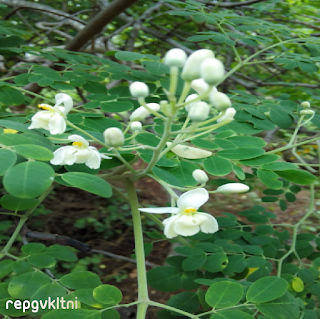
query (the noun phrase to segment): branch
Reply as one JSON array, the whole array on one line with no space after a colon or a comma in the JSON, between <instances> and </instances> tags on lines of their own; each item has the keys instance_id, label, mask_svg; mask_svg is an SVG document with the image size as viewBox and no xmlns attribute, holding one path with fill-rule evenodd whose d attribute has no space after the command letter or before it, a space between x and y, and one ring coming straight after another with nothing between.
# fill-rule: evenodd
<instances>
[{"instance_id":1,"label":"branch","mask_svg":"<svg viewBox=\"0 0 320 319\"><path fill-rule=\"evenodd\" d=\"M106 7L96 16L88 23L86 27L81 30L66 46L65 49L72 51L77 51L81 49L87 42L102 31L103 27L112 21L116 17L125 10L133 4L139 0L118 0L111 3Z\"/></svg>"},{"instance_id":2,"label":"branch","mask_svg":"<svg viewBox=\"0 0 320 319\"><path fill-rule=\"evenodd\" d=\"M244 2L226 3L218 3L205 1L201 0L197 0L198 2L210 5L217 6L215 7L231 8L235 7L244 6L261 2L264 2L268 0L249 0Z\"/></svg>"},{"instance_id":3,"label":"branch","mask_svg":"<svg viewBox=\"0 0 320 319\"><path fill-rule=\"evenodd\" d=\"M69 246L75 248L80 251L85 253L89 252L101 254L114 258L124 260L129 262L136 263L136 260L123 256L115 254L101 250L92 249L90 245L84 243L66 236L62 236L55 234L48 234L29 230L25 225L20 232L21 238L34 238L40 240L51 242L55 244L59 244L65 246ZM150 262L146 261L145 264L151 267L156 267L159 266Z\"/></svg>"}]
</instances>

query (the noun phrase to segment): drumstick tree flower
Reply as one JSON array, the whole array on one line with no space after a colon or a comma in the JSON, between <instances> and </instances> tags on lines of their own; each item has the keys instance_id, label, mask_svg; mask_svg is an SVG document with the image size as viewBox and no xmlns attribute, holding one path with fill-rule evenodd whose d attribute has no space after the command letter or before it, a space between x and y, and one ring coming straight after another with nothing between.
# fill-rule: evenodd
<instances>
[{"instance_id":1,"label":"drumstick tree flower","mask_svg":"<svg viewBox=\"0 0 320 319\"><path fill-rule=\"evenodd\" d=\"M73 102L72 98L68 95L63 93L60 93L55 96L56 103L53 107L47 104L39 104L38 107L43 110L36 113L31 119L32 122L28 129L44 129L49 130L52 135L65 133L66 128L67 124L66 123L66 117L68 113L69 113L73 106Z\"/></svg>"},{"instance_id":2,"label":"drumstick tree flower","mask_svg":"<svg viewBox=\"0 0 320 319\"><path fill-rule=\"evenodd\" d=\"M164 229L164 233L167 238L173 238L179 235L184 236L192 236L201 231L205 233L214 233L218 231L218 224L215 218L209 214L200 212L197 212L199 208L208 201L209 195L206 189L202 188L198 188L187 192L180 196L177 202L177 207L147 208L139 208L140 211L155 214L161 214L170 213L174 215L164 220L163 219Z\"/></svg>"},{"instance_id":3,"label":"drumstick tree flower","mask_svg":"<svg viewBox=\"0 0 320 319\"><path fill-rule=\"evenodd\" d=\"M101 162L101 158L110 159L112 158L102 154L94 147L89 145L88 141L82 137L78 135L71 135L67 138L71 141L73 141L72 145L62 147L58 149L54 152L54 158L50 162L51 164L56 165L72 165L76 163L79 164L83 164L83 163L91 169L99 169Z\"/></svg>"}]
</instances>

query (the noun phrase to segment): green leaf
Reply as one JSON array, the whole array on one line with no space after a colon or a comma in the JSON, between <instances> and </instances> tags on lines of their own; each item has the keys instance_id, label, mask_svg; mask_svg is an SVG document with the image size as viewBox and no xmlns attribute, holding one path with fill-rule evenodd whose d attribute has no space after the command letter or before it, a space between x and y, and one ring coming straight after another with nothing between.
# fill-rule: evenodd
<instances>
[{"instance_id":1,"label":"green leaf","mask_svg":"<svg viewBox=\"0 0 320 319\"><path fill-rule=\"evenodd\" d=\"M62 179L66 182L73 186L97 195L107 198L111 197L112 193L112 190L110 184L101 178L100 178L96 176L84 173L78 172L71 172L69 173L65 173L62 175Z\"/></svg>"},{"instance_id":2,"label":"green leaf","mask_svg":"<svg viewBox=\"0 0 320 319\"><path fill-rule=\"evenodd\" d=\"M211 34L209 35L195 35L187 38L187 41L195 42L199 42L204 41L211 39L213 35Z\"/></svg>"},{"instance_id":3,"label":"green leaf","mask_svg":"<svg viewBox=\"0 0 320 319\"><path fill-rule=\"evenodd\" d=\"M114 286L105 284L106 285L101 285L97 287L93 290L93 295L95 299L102 303L110 305L115 305L120 303L122 299L122 294L120 290Z\"/></svg>"},{"instance_id":4,"label":"green leaf","mask_svg":"<svg viewBox=\"0 0 320 319\"><path fill-rule=\"evenodd\" d=\"M62 276L60 279L61 284L67 287L67 288L76 289L82 289L95 288L101 285L101 283L100 279L98 275L89 271L77 271L79 272L75 272Z\"/></svg>"},{"instance_id":5,"label":"green leaf","mask_svg":"<svg viewBox=\"0 0 320 319\"><path fill-rule=\"evenodd\" d=\"M77 260L77 256L71 251L69 247L67 247L59 245L53 245L47 248L46 247L45 253L57 259L69 262L73 262Z\"/></svg>"},{"instance_id":6,"label":"green leaf","mask_svg":"<svg viewBox=\"0 0 320 319\"><path fill-rule=\"evenodd\" d=\"M37 199L24 199L18 198L9 194L5 194L0 200L1 206L7 209L15 211L23 211L31 208L39 204L39 200Z\"/></svg>"},{"instance_id":7,"label":"green leaf","mask_svg":"<svg viewBox=\"0 0 320 319\"><path fill-rule=\"evenodd\" d=\"M317 64L312 63L308 63L300 61L298 63L300 69L305 72L309 73L313 73L318 72L319 68L315 65Z\"/></svg>"},{"instance_id":8,"label":"green leaf","mask_svg":"<svg viewBox=\"0 0 320 319\"><path fill-rule=\"evenodd\" d=\"M245 148L253 148L251 147L258 148L263 148L267 143L262 139L257 137L243 136L231 136L233 137L229 137L227 140L233 143L238 147Z\"/></svg>"},{"instance_id":9,"label":"green leaf","mask_svg":"<svg viewBox=\"0 0 320 319\"><path fill-rule=\"evenodd\" d=\"M237 304L241 300L243 293L243 287L238 283L225 281L221 281L211 285L206 294L205 297L206 302L211 306L217 308L226 308L231 307Z\"/></svg>"},{"instance_id":10,"label":"green leaf","mask_svg":"<svg viewBox=\"0 0 320 319\"><path fill-rule=\"evenodd\" d=\"M189 162L181 161L179 167L175 169L170 171L170 173L174 176L182 183L183 183L184 187L189 186L195 186L198 184L193 177L192 174L194 170L198 169L198 166Z\"/></svg>"},{"instance_id":11,"label":"green leaf","mask_svg":"<svg viewBox=\"0 0 320 319\"><path fill-rule=\"evenodd\" d=\"M11 260L4 260L0 262L0 278L2 278L6 276L10 273L12 272L12 267L13 261Z\"/></svg>"},{"instance_id":12,"label":"green leaf","mask_svg":"<svg viewBox=\"0 0 320 319\"><path fill-rule=\"evenodd\" d=\"M8 105L19 105L24 103L25 98L23 94L19 91L11 87L5 85L0 87L0 101L5 104Z\"/></svg>"},{"instance_id":13,"label":"green leaf","mask_svg":"<svg viewBox=\"0 0 320 319\"><path fill-rule=\"evenodd\" d=\"M239 180L245 180L246 178L245 174L243 170L240 166L234 165L233 166L233 170Z\"/></svg>"},{"instance_id":14,"label":"green leaf","mask_svg":"<svg viewBox=\"0 0 320 319\"><path fill-rule=\"evenodd\" d=\"M10 146L22 144L31 144L33 143L31 139L20 134L0 134L0 143L7 146ZM5 121L7 122L15 124L16 123L15 122L9 121ZM1 123L1 119L0 121L0 125L2 125ZM17 123L16 124L20 124L21 123ZM3 126L5 126L4 124ZM1 151L3 151L2 149ZM6 151L8 151L7 149Z\"/></svg>"},{"instance_id":15,"label":"green leaf","mask_svg":"<svg viewBox=\"0 0 320 319\"><path fill-rule=\"evenodd\" d=\"M86 84L83 85L83 88L87 91L94 94L107 94L108 91L104 84L99 83L90 81L87 81Z\"/></svg>"},{"instance_id":16,"label":"green leaf","mask_svg":"<svg viewBox=\"0 0 320 319\"><path fill-rule=\"evenodd\" d=\"M298 165L294 164L296 163L280 162L275 162L267 165L263 165L261 168L261 169L268 170L276 171L291 170L298 168Z\"/></svg>"},{"instance_id":17,"label":"green leaf","mask_svg":"<svg viewBox=\"0 0 320 319\"><path fill-rule=\"evenodd\" d=\"M3 184L6 191L14 196L21 198L33 198L42 194L52 184L54 177L55 172L50 166L44 163L38 162L25 162L19 164L8 170L3 179ZM19 183L15 182L19 180Z\"/></svg>"},{"instance_id":18,"label":"green leaf","mask_svg":"<svg viewBox=\"0 0 320 319\"><path fill-rule=\"evenodd\" d=\"M297 302L293 296L288 292L286 292L283 296L275 300L268 302L269 303L257 304L256 306L259 311L272 319L296 319L298 318L300 314L300 310Z\"/></svg>"},{"instance_id":19,"label":"green leaf","mask_svg":"<svg viewBox=\"0 0 320 319\"><path fill-rule=\"evenodd\" d=\"M40 243L30 243L21 247L21 250L24 254L29 255L37 254L45 250L46 246L44 244Z\"/></svg>"},{"instance_id":20,"label":"green leaf","mask_svg":"<svg viewBox=\"0 0 320 319\"><path fill-rule=\"evenodd\" d=\"M218 152L217 154L222 157L229 159L242 160L249 159L257 157L261 155L265 152L265 150L258 148L236 148L234 149L229 149Z\"/></svg>"},{"instance_id":21,"label":"green leaf","mask_svg":"<svg viewBox=\"0 0 320 319\"><path fill-rule=\"evenodd\" d=\"M274 123L279 127L285 129L290 127L293 123L293 119L290 115L279 108L271 108L270 113L270 117L273 123Z\"/></svg>"},{"instance_id":22,"label":"green leaf","mask_svg":"<svg viewBox=\"0 0 320 319\"><path fill-rule=\"evenodd\" d=\"M18 75L14 78L14 81L16 84L24 86L25 85L29 84L28 78L33 74L27 73L23 73Z\"/></svg>"},{"instance_id":23,"label":"green leaf","mask_svg":"<svg viewBox=\"0 0 320 319\"><path fill-rule=\"evenodd\" d=\"M122 127L121 123L115 120L107 118L99 118L95 119L89 118L85 118L84 123L85 126L102 133L108 128L111 127L117 127L121 129Z\"/></svg>"},{"instance_id":24,"label":"green leaf","mask_svg":"<svg viewBox=\"0 0 320 319\"><path fill-rule=\"evenodd\" d=\"M0 149L0 176L2 176L16 163L17 157L15 153L10 150L6 149Z\"/></svg>"},{"instance_id":25,"label":"green leaf","mask_svg":"<svg viewBox=\"0 0 320 319\"><path fill-rule=\"evenodd\" d=\"M280 297L284 295L287 290L288 286L288 282L284 279L273 276L269 276L260 279L251 285L247 293L247 301L254 303L262 303L270 301Z\"/></svg>"},{"instance_id":26,"label":"green leaf","mask_svg":"<svg viewBox=\"0 0 320 319\"><path fill-rule=\"evenodd\" d=\"M113 102L100 102L100 106L103 111L108 112L122 112L131 110L134 106L133 103L128 102L124 101L115 102L111 101Z\"/></svg>"},{"instance_id":27,"label":"green leaf","mask_svg":"<svg viewBox=\"0 0 320 319\"><path fill-rule=\"evenodd\" d=\"M174 175L170 172L164 169L162 169L158 167L154 167L152 170L155 176L159 178L165 182L170 185L181 187L184 187L183 183Z\"/></svg>"},{"instance_id":28,"label":"green leaf","mask_svg":"<svg viewBox=\"0 0 320 319\"><path fill-rule=\"evenodd\" d=\"M171 267L167 267L163 266L165 267L157 267L152 269L147 272L147 276L148 284L153 288L160 291L168 292L172 292L178 290L182 288L181 277L183 273L184 272L180 269Z\"/></svg>"},{"instance_id":29,"label":"green leaf","mask_svg":"<svg viewBox=\"0 0 320 319\"><path fill-rule=\"evenodd\" d=\"M248 160L241 160L240 163L244 165L251 166L257 166L269 164L279 159L280 157L279 155L271 154L264 154L266 155L259 156L259 157Z\"/></svg>"},{"instance_id":30,"label":"green leaf","mask_svg":"<svg viewBox=\"0 0 320 319\"><path fill-rule=\"evenodd\" d=\"M247 262L244 256L236 255L232 255L228 257L229 261L226 268L224 268L222 272L226 275L229 276L233 274L234 273L240 273L246 268Z\"/></svg>"},{"instance_id":31,"label":"green leaf","mask_svg":"<svg viewBox=\"0 0 320 319\"><path fill-rule=\"evenodd\" d=\"M54 258L46 254L34 254L27 259L29 263L36 267L40 269L45 268L50 268L54 266L55 266L56 262Z\"/></svg>"},{"instance_id":32,"label":"green leaf","mask_svg":"<svg viewBox=\"0 0 320 319\"><path fill-rule=\"evenodd\" d=\"M204 165L204 169L210 174L214 176L223 176L228 174L231 173L232 169L232 164L227 160L221 157L217 156L211 156L205 161Z\"/></svg>"},{"instance_id":33,"label":"green leaf","mask_svg":"<svg viewBox=\"0 0 320 319\"><path fill-rule=\"evenodd\" d=\"M48 284L47 284L40 288L34 293L30 299L33 300L45 300L49 298L49 296L52 300L58 298L56 297L60 297L60 298L66 295L67 293L66 289L61 286L60 284L53 282Z\"/></svg>"},{"instance_id":34,"label":"green leaf","mask_svg":"<svg viewBox=\"0 0 320 319\"><path fill-rule=\"evenodd\" d=\"M142 63L148 72L154 75L160 76L164 74L166 74L170 72L170 67L164 64L159 62L143 61Z\"/></svg>"},{"instance_id":35,"label":"green leaf","mask_svg":"<svg viewBox=\"0 0 320 319\"><path fill-rule=\"evenodd\" d=\"M254 319L254 317L247 313L239 310L222 310L224 311L220 311L217 313L213 314L210 318L211 319ZM268 318L263 318L266 319Z\"/></svg>"},{"instance_id":36,"label":"green leaf","mask_svg":"<svg viewBox=\"0 0 320 319\"><path fill-rule=\"evenodd\" d=\"M29 299L38 289L47 284L51 282L48 276L40 272L32 271L34 272L29 272L25 273L13 278L10 282L8 288L8 292L12 298L22 299Z\"/></svg>"},{"instance_id":37,"label":"green leaf","mask_svg":"<svg viewBox=\"0 0 320 319\"><path fill-rule=\"evenodd\" d=\"M209 272L214 273L222 271L228 264L228 256L223 253L216 253L209 256L208 257L204 265L203 266L204 269Z\"/></svg>"},{"instance_id":38,"label":"green leaf","mask_svg":"<svg viewBox=\"0 0 320 319\"><path fill-rule=\"evenodd\" d=\"M196 138L191 141L192 144L200 148L211 150L219 148L219 145L213 142L205 140L205 139Z\"/></svg>"},{"instance_id":39,"label":"green leaf","mask_svg":"<svg viewBox=\"0 0 320 319\"><path fill-rule=\"evenodd\" d=\"M136 52L126 51L118 51L117 53L116 51L115 57L120 60L127 61L131 61L138 60L144 58L144 55L141 54Z\"/></svg>"},{"instance_id":40,"label":"green leaf","mask_svg":"<svg viewBox=\"0 0 320 319\"><path fill-rule=\"evenodd\" d=\"M278 181L279 177L280 179L279 175L278 175L272 171L262 170L264 169L260 169L257 171L257 175L259 178L263 183L263 184L272 189L280 189L284 186L283 185L282 181Z\"/></svg>"},{"instance_id":41,"label":"green leaf","mask_svg":"<svg viewBox=\"0 0 320 319\"><path fill-rule=\"evenodd\" d=\"M14 147L14 149L18 154L24 156L22 157L43 161L48 161L52 159L54 157L52 152L46 148L44 147L32 144L25 144L23 145L18 145Z\"/></svg>"},{"instance_id":42,"label":"green leaf","mask_svg":"<svg viewBox=\"0 0 320 319\"><path fill-rule=\"evenodd\" d=\"M182 268L186 271L193 271L198 269L201 268L206 261L207 260L207 256L205 255L200 256L194 255L193 256L189 256L184 260L182 264Z\"/></svg>"},{"instance_id":43,"label":"green leaf","mask_svg":"<svg viewBox=\"0 0 320 319\"><path fill-rule=\"evenodd\" d=\"M283 171L276 173L279 175L283 178L291 182L303 185L309 185L315 182L317 178L309 172L301 170L285 170L287 171Z\"/></svg>"},{"instance_id":44,"label":"green leaf","mask_svg":"<svg viewBox=\"0 0 320 319\"><path fill-rule=\"evenodd\" d=\"M183 292L176 295L169 299L167 305L184 311L189 313L193 313L197 311L200 305L199 299L197 293L188 291L190 292Z\"/></svg>"},{"instance_id":45,"label":"green leaf","mask_svg":"<svg viewBox=\"0 0 320 319\"><path fill-rule=\"evenodd\" d=\"M101 303L96 300L93 295L93 290L92 288L90 289L77 289L73 294L73 295L75 298L76 296L78 301L87 305L91 307L98 308L100 309L108 307L109 305Z\"/></svg>"},{"instance_id":46,"label":"green leaf","mask_svg":"<svg viewBox=\"0 0 320 319\"><path fill-rule=\"evenodd\" d=\"M59 319L63 318L82 319L101 319L101 316L100 311L95 310L79 309L72 310L68 309L68 310L57 309L57 310L50 311L50 312L41 317L41 319Z\"/></svg>"}]
</instances>

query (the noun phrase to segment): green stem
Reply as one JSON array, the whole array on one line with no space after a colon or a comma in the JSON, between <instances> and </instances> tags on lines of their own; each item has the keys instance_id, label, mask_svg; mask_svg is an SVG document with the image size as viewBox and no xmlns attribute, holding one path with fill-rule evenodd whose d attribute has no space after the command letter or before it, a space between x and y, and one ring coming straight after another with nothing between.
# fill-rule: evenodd
<instances>
[{"instance_id":1,"label":"green stem","mask_svg":"<svg viewBox=\"0 0 320 319\"><path fill-rule=\"evenodd\" d=\"M263 154L271 154L283 151L291 148L297 146L303 145L311 142L316 141L320 138L320 136L317 136L317 137L294 144L290 146L287 146L289 145L270 151L269 151Z\"/></svg>"},{"instance_id":2,"label":"green stem","mask_svg":"<svg viewBox=\"0 0 320 319\"><path fill-rule=\"evenodd\" d=\"M302 115L299 119L298 123L297 124L294 132L288 144L288 146L292 146L292 145L294 142L296 137L301 125L302 121L304 117L304 115Z\"/></svg>"},{"instance_id":3,"label":"green stem","mask_svg":"<svg viewBox=\"0 0 320 319\"><path fill-rule=\"evenodd\" d=\"M169 91L171 96L174 97L176 90L177 86L178 74L178 67L171 67L170 70L170 87Z\"/></svg>"},{"instance_id":4,"label":"green stem","mask_svg":"<svg viewBox=\"0 0 320 319\"><path fill-rule=\"evenodd\" d=\"M34 211L40 204L50 193L53 190L54 186L55 185L51 185L38 199L39 200L38 204L31 208L27 210L25 214L24 213L24 217L27 217L31 215Z\"/></svg>"},{"instance_id":5,"label":"green stem","mask_svg":"<svg viewBox=\"0 0 320 319\"><path fill-rule=\"evenodd\" d=\"M131 208L132 213L134 234L135 244L135 251L137 263L138 287L138 299L139 303L137 309L137 314L136 319L145 319L146 312L148 305L149 300L147 283L145 262L145 258L143 236L143 230L142 228L140 212L138 208L139 207L137 195L135 189L134 183L129 181L125 181L125 185L127 190Z\"/></svg>"},{"instance_id":6,"label":"green stem","mask_svg":"<svg viewBox=\"0 0 320 319\"><path fill-rule=\"evenodd\" d=\"M182 93L181 94L179 99L178 104L181 104L185 99L189 92L191 86L191 82L187 81L189 82L185 81Z\"/></svg>"},{"instance_id":7,"label":"green stem","mask_svg":"<svg viewBox=\"0 0 320 319\"><path fill-rule=\"evenodd\" d=\"M123 307L129 307L140 303L140 301L134 301L136 302L132 302L127 304L121 304L105 308L106 309L101 309L100 312L103 312L111 309Z\"/></svg>"},{"instance_id":8,"label":"green stem","mask_svg":"<svg viewBox=\"0 0 320 319\"><path fill-rule=\"evenodd\" d=\"M133 168L122 156L116 149L113 149L113 152L118 159L134 174L136 174L136 172Z\"/></svg>"},{"instance_id":9,"label":"green stem","mask_svg":"<svg viewBox=\"0 0 320 319\"><path fill-rule=\"evenodd\" d=\"M16 89L27 94L29 94L39 98L43 100L46 100L50 102L51 104L52 102L53 101L49 98L47 98L38 94L32 92L19 87L15 87L15 89Z\"/></svg>"},{"instance_id":10,"label":"green stem","mask_svg":"<svg viewBox=\"0 0 320 319\"><path fill-rule=\"evenodd\" d=\"M290 248L286 254L279 259L278 264L278 269L277 276L279 277L281 276L282 266L283 261L290 255L295 251L296 247L297 236L299 228L304 221L314 212L314 184L310 185L310 203L309 208L306 214L294 225L293 230L292 240L292 244Z\"/></svg>"}]
</instances>

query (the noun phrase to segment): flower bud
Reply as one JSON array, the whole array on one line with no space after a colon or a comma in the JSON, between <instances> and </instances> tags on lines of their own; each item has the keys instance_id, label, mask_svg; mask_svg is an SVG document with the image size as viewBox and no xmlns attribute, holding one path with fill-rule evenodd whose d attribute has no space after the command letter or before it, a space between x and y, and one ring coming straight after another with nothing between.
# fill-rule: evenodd
<instances>
[{"instance_id":1,"label":"flower bud","mask_svg":"<svg viewBox=\"0 0 320 319\"><path fill-rule=\"evenodd\" d=\"M310 109L308 110L304 110L300 111L300 115L312 115L316 112Z\"/></svg>"},{"instance_id":2,"label":"flower bud","mask_svg":"<svg viewBox=\"0 0 320 319\"><path fill-rule=\"evenodd\" d=\"M130 92L133 97L139 98L143 98L148 96L149 94L149 89L148 87L145 83L141 82L140 82L136 81L138 82L133 82L129 87Z\"/></svg>"},{"instance_id":3,"label":"flower bud","mask_svg":"<svg viewBox=\"0 0 320 319\"><path fill-rule=\"evenodd\" d=\"M172 152L180 157L188 159L199 159L208 157L212 155L212 152L205 150L184 145L178 144L180 145L174 146L171 150ZM171 142L166 142L167 146L169 146L173 143Z\"/></svg>"},{"instance_id":4,"label":"flower bud","mask_svg":"<svg viewBox=\"0 0 320 319\"><path fill-rule=\"evenodd\" d=\"M193 80L191 83L191 88L192 88L200 95L204 95L209 89L209 85L201 78L199 79Z\"/></svg>"},{"instance_id":5,"label":"flower bud","mask_svg":"<svg viewBox=\"0 0 320 319\"><path fill-rule=\"evenodd\" d=\"M105 141L105 143L109 146L114 147L118 147L124 144L124 137L123 133L119 128L115 127L109 127L111 128L106 129L103 134Z\"/></svg>"},{"instance_id":6,"label":"flower bud","mask_svg":"<svg viewBox=\"0 0 320 319\"><path fill-rule=\"evenodd\" d=\"M165 64L171 67L183 67L186 61L187 57L187 56L186 52L181 49L177 48L176 48L169 50L166 54L164 58L164 64Z\"/></svg>"},{"instance_id":7,"label":"flower bud","mask_svg":"<svg viewBox=\"0 0 320 319\"><path fill-rule=\"evenodd\" d=\"M190 95L186 98L185 102L188 102L193 100L197 98L198 97L200 96L197 94L192 94ZM190 108L198 103L200 101L195 101L197 102L190 103L186 105L185 104L185 109L188 113L190 109Z\"/></svg>"},{"instance_id":8,"label":"flower bud","mask_svg":"<svg viewBox=\"0 0 320 319\"><path fill-rule=\"evenodd\" d=\"M135 122L132 122L130 127L133 133L139 132L142 131L142 123L138 121L133 121Z\"/></svg>"},{"instance_id":9,"label":"flower bud","mask_svg":"<svg viewBox=\"0 0 320 319\"><path fill-rule=\"evenodd\" d=\"M250 189L247 185L240 183L229 183L218 187L216 191L214 191L219 193L226 194L242 193L246 192Z\"/></svg>"},{"instance_id":10,"label":"flower bud","mask_svg":"<svg viewBox=\"0 0 320 319\"><path fill-rule=\"evenodd\" d=\"M202 184L206 183L209 179L207 175L203 170L197 169L193 171L192 175L195 180L199 183Z\"/></svg>"},{"instance_id":11,"label":"flower bud","mask_svg":"<svg viewBox=\"0 0 320 319\"><path fill-rule=\"evenodd\" d=\"M183 68L181 76L183 80L187 81L191 81L197 79L201 77L200 72L200 66L203 61L209 58L213 58L214 57L214 53L210 50L206 49L202 49L194 52L188 57Z\"/></svg>"},{"instance_id":12,"label":"flower bud","mask_svg":"<svg viewBox=\"0 0 320 319\"><path fill-rule=\"evenodd\" d=\"M201 122L207 119L208 116L210 111L210 107L206 102L200 101L194 104L190 109L188 113L188 117L194 122Z\"/></svg>"},{"instance_id":13,"label":"flower bud","mask_svg":"<svg viewBox=\"0 0 320 319\"><path fill-rule=\"evenodd\" d=\"M301 106L305 109L311 108L310 107L310 103L307 101L305 101L301 103Z\"/></svg>"},{"instance_id":14,"label":"flower bud","mask_svg":"<svg viewBox=\"0 0 320 319\"><path fill-rule=\"evenodd\" d=\"M209 97L211 103L214 107L220 111L224 111L229 108L230 108L232 104L231 101L227 95L221 92L215 92L211 91Z\"/></svg>"},{"instance_id":15,"label":"flower bud","mask_svg":"<svg viewBox=\"0 0 320 319\"><path fill-rule=\"evenodd\" d=\"M210 85L216 86L221 83L225 74L225 71L224 66L221 61L215 58L208 58L201 63L200 70L201 77L202 77L204 81Z\"/></svg>"},{"instance_id":16,"label":"flower bud","mask_svg":"<svg viewBox=\"0 0 320 319\"><path fill-rule=\"evenodd\" d=\"M225 113L222 117L217 120L218 123L224 122L226 121L233 120L234 115L235 117L236 111L234 108L228 108L225 112Z\"/></svg>"},{"instance_id":17,"label":"flower bud","mask_svg":"<svg viewBox=\"0 0 320 319\"><path fill-rule=\"evenodd\" d=\"M130 119L132 121L139 121L144 120L148 115L149 117L150 113L144 106L141 106L138 108L131 114ZM154 111L158 111L160 109L160 105L156 103L147 103L146 105L151 109Z\"/></svg>"}]
</instances>

